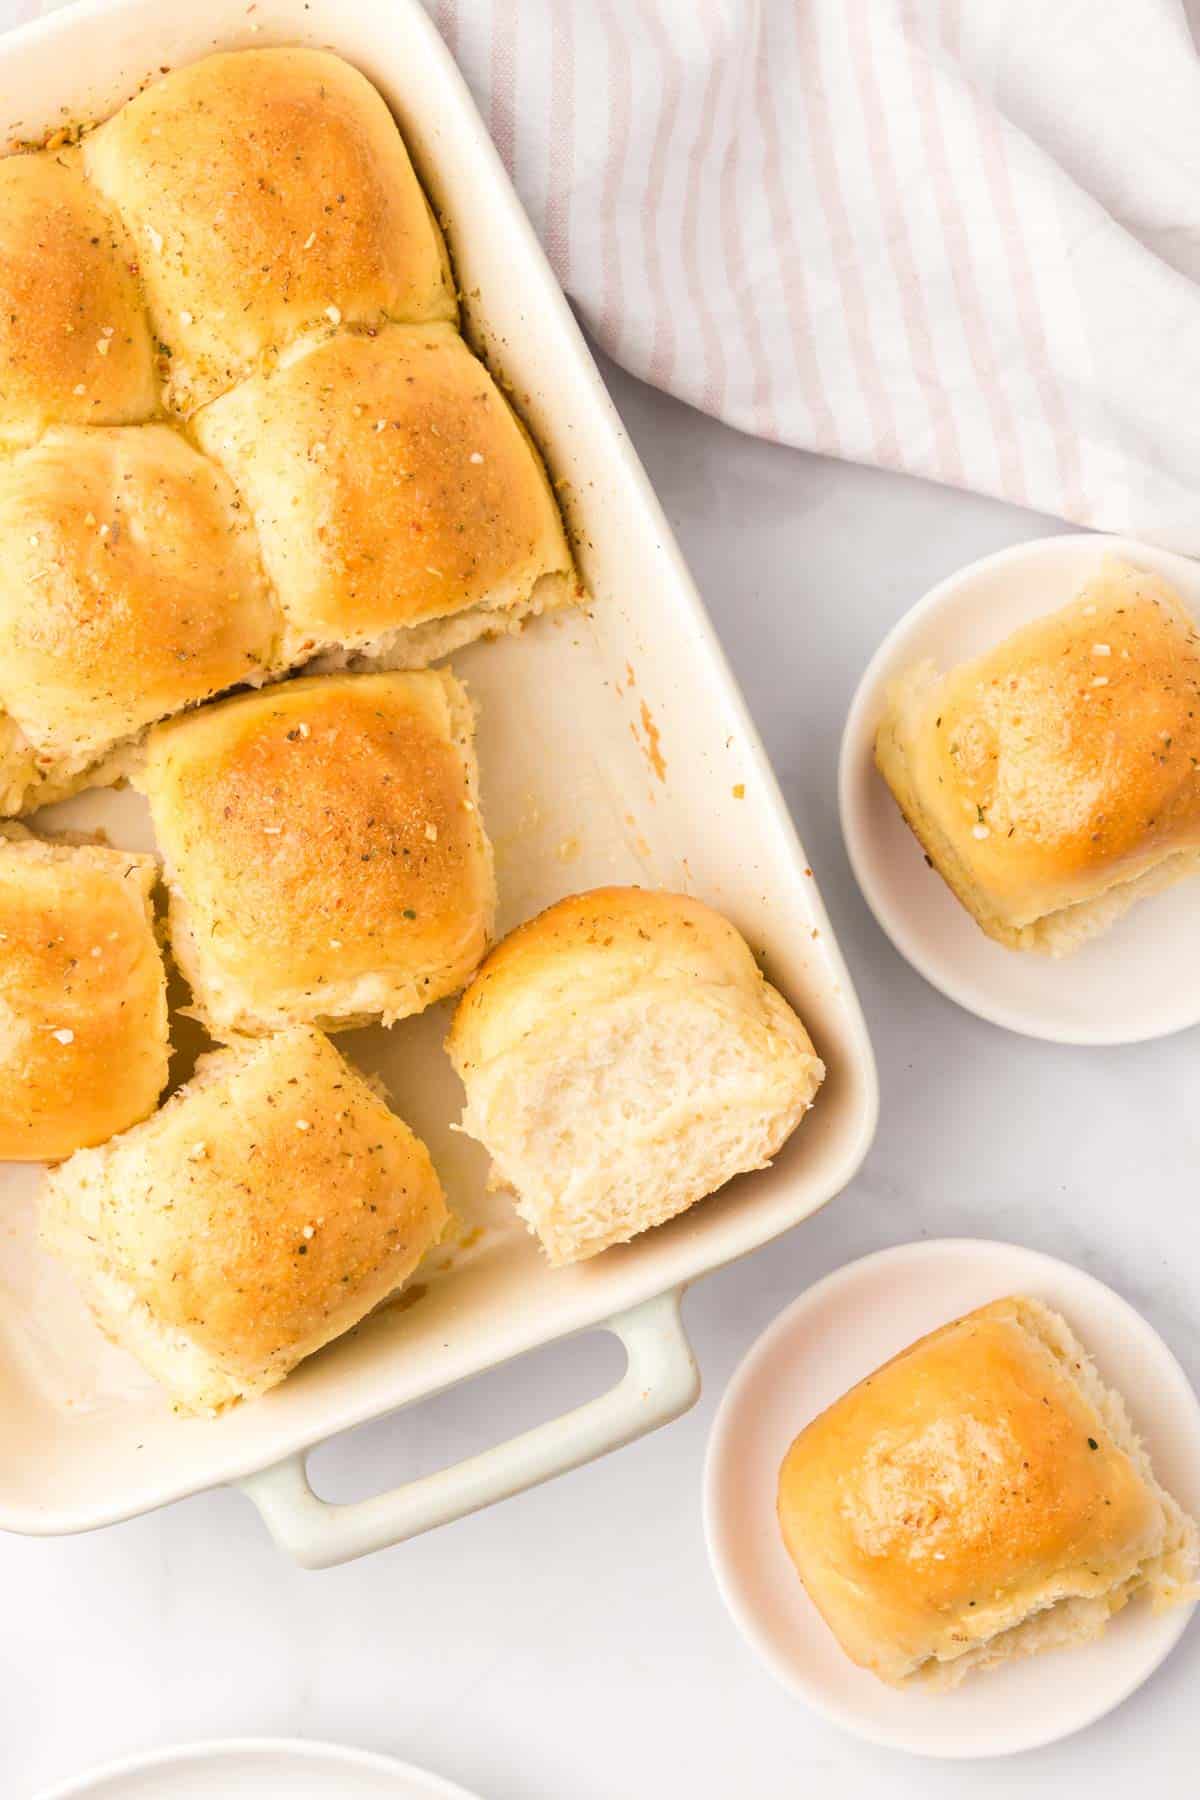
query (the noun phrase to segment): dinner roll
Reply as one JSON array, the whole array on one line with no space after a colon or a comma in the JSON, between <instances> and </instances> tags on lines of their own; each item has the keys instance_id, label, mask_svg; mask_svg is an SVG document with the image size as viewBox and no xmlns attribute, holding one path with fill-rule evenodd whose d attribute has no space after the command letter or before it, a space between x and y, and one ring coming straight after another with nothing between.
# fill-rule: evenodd
<instances>
[{"instance_id":1,"label":"dinner roll","mask_svg":"<svg viewBox=\"0 0 1200 1800\"><path fill-rule=\"evenodd\" d=\"M1036 1300L1013 1297L989 1304L925 1337L864 1380L804 1429L786 1454L779 1479L779 1517L785 1544L809 1594L849 1657L893 1685L928 1679L954 1686L968 1672L1017 1656L1097 1637L1136 1591L1148 1588L1158 1605L1193 1598L1198 1544L1196 1527L1156 1480L1119 1396L1106 1386L1065 1320Z\"/></svg>"},{"instance_id":2,"label":"dinner roll","mask_svg":"<svg viewBox=\"0 0 1200 1800\"><path fill-rule=\"evenodd\" d=\"M399 320L456 319L457 308L443 242L390 112L372 85L350 65L327 52L294 48L219 53L171 73L142 92L83 142L86 172L123 216L135 242L150 313L170 367L168 398L174 407L188 412L241 379L265 352L277 349L312 327Z\"/></svg>"},{"instance_id":3,"label":"dinner roll","mask_svg":"<svg viewBox=\"0 0 1200 1800\"><path fill-rule=\"evenodd\" d=\"M84 773L151 721L235 684L260 677L274 652L275 615L251 531L228 479L165 424L136 427L56 429L0 467L0 702L25 738L7 744L19 767L4 770L0 786L19 796L31 746L37 773L25 786L23 804L38 804L82 783Z\"/></svg>"},{"instance_id":4,"label":"dinner roll","mask_svg":"<svg viewBox=\"0 0 1200 1800\"><path fill-rule=\"evenodd\" d=\"M555 1265L582 1260L679 1214L739 1172L766 1166L805 1114L825 1073L802 1024L779 993L764 980L745 941L731 924L694 898L631 888L607 888L567 898L511 933L488 958L460 1001L446 1047L467 1091L461 1128L484 1144L492 1159L494 1181L514 1191L517 1209Z\"/></svg>"},{"instance_id":5,"label":"dinner roll","mask_svg":"<svg viewBox=\"0 0 1200 1800\"><path fill-rule=\"evenodd\" d=\"M391 1023L462 987L485 952L494 914L492 855L478 807L471 707L462 686L448 671L307 678L205 709L152 731L141 774L168 873L171 946L213 1034L261 1033L301 1021L342 1028L376 1019Z\"/></svg>"},{"instance_id":6,"label":"dinner roll","mask_svg":"<svg viewBox=\"0 0 1200 1800\"><path fill-rule=\"evenodd\" d=\"M200 1058L193 1079L151 1118L99 1150L80 1151L46 1183L42 1211L42 1241L69 1263L105 1334L138 1358L185 1412L213 1411L276 1386L298 1363L352 1327L407 1278L448 1220L443 1194L425 1146L318 1032L301 1028Z\"/></svg>"},{"instance_id":7,"label":"dinner roll","mask_svg":"<svg viewBox=\"0 0 1200 1800\"><path fill-rule=\"evenodd\" d=\"M237 388L199 414L194 424L201 443L227 470L251 505L267 565L300 652L340 645L392 666L412 666L564 597L571 562L557 508L537 453L485 369L449 325L386 328L373 335L341 334Z\"/></svg>"},{"instance_id":8,"label":"dinner roll","mask_svg":"<svg viewBox=\"0 0 1200 1800\"><path fill-rule=\"evenodd\" d=\"M992 651L941 676L924 661L893 684L875 745L878 765L929 860L989 936L1008 947L1062 956L1105 929L1135 901L1197 871L1200 859L1200 637L1178 595L1160 578L1110 557L1070 605L1019 630Z\"/></svg>"},{"instance_id":9,"label":"dinner roll","mask_svg":"<svg viewBox=\"0 0 1200 1800\"><path fill-rule=\"evenodd\" d=\"M153 347L134 272L134 253L121 227L65 155L11 155L0 159L0 447L31 443L51 424L118 424L147 420L157 411L157 385Z\"/></svg>"},{"instance_id":10,"label":"dinner roll","mask_svg":"<svg viewBox=\"0 0 1200 1800\"><path fill-rule=\"evenodd\" d=\"M156 939L151 898L158 875L154 858L92 845L43 840L12 824L0 826L0 1160L57 1160L84 1146L95 1145L147 1116L168 1080L168 1019L164 967Z\"/></svg>"}]
</instances>

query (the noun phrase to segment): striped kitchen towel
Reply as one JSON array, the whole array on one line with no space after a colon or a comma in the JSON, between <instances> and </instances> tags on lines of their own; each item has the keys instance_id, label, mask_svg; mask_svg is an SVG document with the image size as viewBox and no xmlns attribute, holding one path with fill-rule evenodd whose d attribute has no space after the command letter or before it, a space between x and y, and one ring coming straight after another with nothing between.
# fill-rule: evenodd
<instances>
[{"instance_id":1,"label":"striped kitchen towel","mask_svg":"<svg viewBox=\"0 0 1200 1800\"><path fill-rule=\"evenodd\" d=\"M981 491L1096 527L1134 531L1200 554L1200 65L1183 0L424 0L465 74L566 290L602 347L639 376L752 434ZM0 0L0 23L37 12L40 0Z\"/></svg>"},{"instance_id":2,"label":"striped kitchen towel","mask_svg":"<svg viewBox=\"0 0 1200 1800\"><path fill-rule=\"evenodd\" d=\"M596 340L631 371L747 431L824 453L909 471L1099 527L1140 532L1200 553L1200 63L1181 0L426 0L466 75L558 273Z\"/></svg>"}]
</instances>

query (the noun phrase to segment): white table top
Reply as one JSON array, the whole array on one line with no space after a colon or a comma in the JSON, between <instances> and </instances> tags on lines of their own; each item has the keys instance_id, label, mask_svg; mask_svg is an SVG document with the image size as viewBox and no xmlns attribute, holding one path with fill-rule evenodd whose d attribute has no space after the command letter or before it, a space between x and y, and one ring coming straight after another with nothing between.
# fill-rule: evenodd
<instances>
[{"instance_id":1,"label":"white table top","mask_svg":"<svg viewBox=\"0 0 1200 1800\"><path fill-rule=\"evenodd\" d=\"M709 1576L700 1527L699 1478L711 1413L733 1367L756 1334L809 1281L865 1251L922 1236L986 1234L1037 1247L1082 1265L1116 1287L1153 1321L1200 1384L1200 1210L1194 1200L1200 1140L1194 1103L1196 1034L1116 1052L1057 1048L1013 1038L958 1011L906 968L876 929L852 883L836 824L835 763L841 722L856 679L887 624L939 577L982 553L1055 528L1035 516L907 479L832 463L745 439L610 371L614 393L705 594L791 803L865 1006L879 1059L884 1108L877 1142L860 1178L818 1218L693 1290L684 1308L706 1382L704 1398L686 1419L603 1462L425 1539L326 1574L301 1573L275 1551L248 1502L226 1490L85 1538L43 1541L0 1538L0 1792L14 1800L114 1755L175 1740L238 1734L304 1734L394 1752L496 1800L768 1800L986 1796L1151 1793L1168 1800L1194 1790L1194 1692L1200 1676L1200 1624L1147 1689L1086 1735L1009 1763L933 1765L858 1744L807 1713L760 1670L726 1618ZM350 1498L454 1459L599 1391L615 1374L617 1348L605 1336L555 1347L324 1449L313 1460L314 1479L333 1498Z\"/></svg>"}]
</instances>

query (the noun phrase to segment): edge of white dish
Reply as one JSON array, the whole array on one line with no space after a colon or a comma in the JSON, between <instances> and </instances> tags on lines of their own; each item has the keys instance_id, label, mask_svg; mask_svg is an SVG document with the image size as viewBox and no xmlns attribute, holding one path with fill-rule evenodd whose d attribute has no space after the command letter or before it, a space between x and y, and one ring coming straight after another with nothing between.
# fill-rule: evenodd
<instances>
[{"instance_id":1,"label":"edge of white dish","mask_svg":"<svg viewBox=\"0 0 1200 1800\"><path fill-rule=\"evenodd\" d=\"M441 1777L390 1756L318 1740L279 1738L234 1738L199 1741L137 1753L110 1761L52 1788L41 1790L33 1800L71 1800L96 1793L104 1800L110 1784L157 1770L182 1770L187 1763L214 1764L276 1757L291 1764L302 1762L345 1771L354 1770L421 1785L411 1792L414 1800L418 1792L432 1800L479 1800L476 1796Z\"/></svg>"}]
</instances>

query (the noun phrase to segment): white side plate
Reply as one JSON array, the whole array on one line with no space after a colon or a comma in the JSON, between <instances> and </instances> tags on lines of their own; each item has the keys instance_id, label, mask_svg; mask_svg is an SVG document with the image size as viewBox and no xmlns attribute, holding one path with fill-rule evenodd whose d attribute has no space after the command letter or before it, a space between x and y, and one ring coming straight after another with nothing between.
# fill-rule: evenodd
<instances>
[{"instance_id":1,"label":"white side plate","mask_svg":"<svg viewBox=\"0 0 1200 1800\"><path fill-rule=\"evenodd\" d=\"M424 1771L373 1753L301 1740L252 1739L219 1741L164 1750L121 1760L41 1794L36 1800L153 1800L228 1800L234 1795L247 1800L475 1800L466 1791Z\"/></svg>"},{"instance_id":2,"label":"white side plate","mask_svg":"<svg viewBox=\"0 0 1200 1800\"><path fill-rule=\"evenodd\" d=\"M738 1628L780 1681L843 1728L873 1742L936 1758L980 1758L1030 1749L1069 1735L1111 1711L1149 1677L1179 1641L1195 1608L1183 1606L1155 1616L1142 1598L1132 1601L1097 1643L1021 1659L973 1677L951 1692L893 1689L849 1661L809 1600L785 1551L776 1518L777 1474L797 1432L855 1383L928 1331L982 1304L1015 1292L1036 1297L1061 1311L1089 1349L1106 1381L1122 1391L1161 1481L1192 1514L1200 1512L1200 1405L1178 1361L1150 1325L1113 1291L1071 1265L1017 1246L967 1238L912 1244L866 1257L830 1275L794 1302L758 1341L735 1374L713 1424L705 1477L705 1529L715 1580Z\"/></svg>"},{"instance_id":3,"label":"white side plate","mask_svg":"<svg viewBox=\"0 0 1200 1800\"><path fill-rule=\"evenodd\" d=\"M1129 1043L1166 1035L1200 1022L1200 889L1188 882L1136 905L1108 933L1061 961L1005 949L986 936L926 861L873 763L873 745L888 683L917 661L931 657L942 671L979 654L1035 618L1063 606L1111 553L1160 574L1175 586L1194 613L1200 617L1200 563L1140 542L1093 535L1066 535L1023 544L969 565L933 589L906 614L882 643L859 685L844 730L839 777L841 821L850 861L867 903L894 946L935 987L969 1011L1016 1032L1053 1041L1091 1045Z\"/></svg>"}]
</instances>

